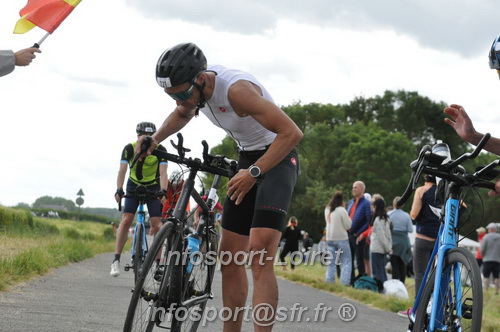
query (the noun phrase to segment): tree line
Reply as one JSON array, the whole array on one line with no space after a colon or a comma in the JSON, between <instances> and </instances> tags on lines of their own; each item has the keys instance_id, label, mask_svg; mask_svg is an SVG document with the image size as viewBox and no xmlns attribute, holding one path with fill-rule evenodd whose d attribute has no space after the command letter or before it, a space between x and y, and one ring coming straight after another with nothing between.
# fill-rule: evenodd
<instances>
[{"instance_id":1,"label":"tree line","mask_svg":"<svg viewBox=\"0 0 500 332\"><path fill-rule=\"evenodd\" d=\"M462 140L451 127L445 123L443 109L448 105L441 101L436 102L415 92L400 91L386 91L381 95L368 98L361 96L354 98L350 103L337 105L313 103L303 105L299 102L282 108L294 121L305 135L298 147L301 172L294 193L288 215L297 217L301 228L308 231L316 242L321 238L325 224L323 210L336 189L343 191L347 200L352 198L351 188L354 181L361 180L366 184L366 192L381 194L389 207L394 197L403 194L411 174L409 164L416 159L422 146L443 141L449 145L453 158L472 150L472 146ZM475 228L495 220L483 217L494 218L499 215L498 198L487 198L487 190L475 191L470 190L464 199L469 207L462 217L461 233L475 239ZM237 158L235 142L227 136L219 145L212 148L211 153L225 155L231 158ZM471 170L478 165L488 163L497 157L488 153L483 153L477 158L462 165ZM204 180L204 187L209 188L212 177L207 175ZM409 212L412 197L403 208Z\"/></svg>"}]
</instances>

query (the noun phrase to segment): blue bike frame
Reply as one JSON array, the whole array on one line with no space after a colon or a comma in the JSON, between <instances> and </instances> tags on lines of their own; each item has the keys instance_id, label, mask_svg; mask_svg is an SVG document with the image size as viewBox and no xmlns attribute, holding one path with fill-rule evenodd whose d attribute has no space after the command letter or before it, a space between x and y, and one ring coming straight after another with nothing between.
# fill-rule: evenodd
<instances>
[{"instance_id":1,"label":"blue bike frame","mask_svg":"<svg viewBox=\"0 0 500 332\"><path fill-rule=\"evenodd\" d=\"M411 316L414 322L416 310L425 286L427 282L434 282L434 285L440 285L434 287L432 301L432 305L429 323L428 331L432 332L437 328L443 328L443 326L434 326L437 320L442 321L443 311L437 309L442 308L443 302L442 294L448 291L448 282L450 279L449 271L445 271L445 274L443 275L444 260L447 252L452 249L457 247L457 242L458 238L457 229L460 204L458 199L449 197L446 202L446 207L445 211L444 224L441 223L438 235L438 239L436 242L415 300ZM457 290L456 299L457 306L456 309L458 317L462 314L462 301L460 271L457 267L452 281L455 283L455 290ZM434 264L436 255L437 255L437 261L434 281L431 280L427 281L428 276Z\"/></svg>"},{"instance_id":2,"label":"blue bike frame","mask_svg":"<svg viewBox=\"0 0 500 332\"><path fill-rule=\"evenodd\" d=\"M146 235L146 230L144 222L145 222L145 215L144 204L140 203L138 207L137 214L137 222L135 227L134 232L132 247L131 252L132 250L132 257L133 259L135 255L134 250L137 237L137 232L138 228L142 228L142 257L145 257L148 251L148 247Z\"/></svg>"}]
</instances>

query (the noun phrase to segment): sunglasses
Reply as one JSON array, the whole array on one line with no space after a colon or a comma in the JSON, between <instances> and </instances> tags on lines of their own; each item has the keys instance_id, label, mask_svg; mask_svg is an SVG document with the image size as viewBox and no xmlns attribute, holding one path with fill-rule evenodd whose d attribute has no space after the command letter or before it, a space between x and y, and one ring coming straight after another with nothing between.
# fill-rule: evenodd
<instances>
[{"instance_id":1,"label":"sunglasses","mask_svg":"<svg viewBox=\"0 0 500 332\"><path fill-rule=\"evenodd\" d=\"M194 90L194 85L191 85L189 88L183 91L175 93L169 93L167 92L168 95L175 100L180 101L185 101L189 99L193 96Z\"/></svg>"}]
</instances>

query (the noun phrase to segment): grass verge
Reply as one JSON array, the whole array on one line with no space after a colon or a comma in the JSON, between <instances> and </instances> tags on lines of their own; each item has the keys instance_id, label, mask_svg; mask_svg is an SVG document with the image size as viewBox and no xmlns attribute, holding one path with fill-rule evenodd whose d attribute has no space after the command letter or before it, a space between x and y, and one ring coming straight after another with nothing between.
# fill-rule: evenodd
<instances>
[{"instance_id":1,"label":"grass verge","mask_svg":"<svg viewBox=\"0 0 500 332\"><path fill-rule=\"evenodd\" d=\"M40 275L44 275L53 268L90 258L100 253L112 251L114 247L115 237L111 226L102 223L56 219L50 219L33 217L30 222L20 223L15 220L7 222L0 223L0 291L5 291L14 285ZM4 215L16 215L17 210L0 207Z\"/></svg>"},{"instance_id":2,"label":"grass verge","mask_svg":"<svg viewBox=\"0 0 500 332\"><path fill-rule=\"evenodd\" d=\"M369 306L387 311L396 313L401 310L405 310L413 305L414 292L414 280L408 277L405 283L409 294L410 299L406 300L395 297L366 290L359 290L348 286L344 286L339 283L325 283L326 267L317 263L313 265L302 265L296 266L295 270L290 270L289 265L287 271L283 271L281 267L276 267L276 275L284 279L303 284L346 298L360 302ZM500 325L500 295L494 295L494 289L490 289L488 292L484 292L482 332L498 332Z\"/></svg>"}]
</instances>

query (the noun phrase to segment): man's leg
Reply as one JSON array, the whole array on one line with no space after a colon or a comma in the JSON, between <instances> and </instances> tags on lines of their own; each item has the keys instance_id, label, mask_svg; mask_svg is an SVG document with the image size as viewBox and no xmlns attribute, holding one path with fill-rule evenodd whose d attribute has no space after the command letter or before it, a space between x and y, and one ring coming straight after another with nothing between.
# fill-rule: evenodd
<instances>
[{"instance_id":1,"label":"man's leg","mask_svg":"<svg viewBox=\"0 0 500 332\"><path fill-rule=\"evenodd\" d=\"M134 218L134 214L130 213L124 213L117 232L115 250L115 254L121 255L124 246L128 238L128 232Z\"/></svg>"},{"instance_id":2,"label":"man's leg","mask_svg":"<svg viewBox=\"0 0 500 332\"><path fill-rule=\"evenodd\" d=\"M248 249L249 237L222 228L221 241L219 251L219 257L221 265L222 281L222 292L223 304L225 308L229 308L229 313L230 317L225 317L223 332L231 332L240 331L244 312L243 310L239 311L238 310L245 307L248 293L248 283L245 264L241 264L240 259L236 263L234 258L236 253L246 252ZM237 317L233 317L237 313L239 313Z\"/></svg>"},{"instance_id":3,"label":"man's leg","mask_svg":"<svg viewBox=\"0 0 500 332\"><path fill-rule=\"evenodd\" d=\"M274 321L274 313L276 312L279 296L278 287L274 269L274 260L281 235L280 231L268 228L252 228L250 233L249 256L251 260L251 264L254 288L252 300L253 308L260 308L263 306L266 308L273 308L271 317L264 315L260 317L254 317L254 331L257 332L271 331L273 326L268 324Z\"/></svg>"},{"instance_id":4,"label":"man's leg","mask_svg":"<svg viewBox=\"0 0 500 332\"><path fill-rule=\"evenodd\" d=\"M162 225L161 221L161 217L152 217L150 218L151 226L151 235L155 236L157 234L160 229Z\"/></svg>"},{"instance_id":5,"label":"man's leg","mask_svg":"<svg viewBox=\"0 0 500 332\"><path fill-rule=\"evenodd\" d=\"M351 255L351 276L350 281L351 279L351 286L354 282L355 276L355 265L356 267L355 260L356 242L356 238L350 233L348 233L348 238Z\"/></svg>"},{"instance_id":6,"label":"man's leg","mask_svg":"<svg viewBox=\"0 0 500 332\"><path fill-rule=\"evenodd\" d=\"M489 284L490 282L489 278L485 277L484 276L483 282L484 280L484 291L487 292L489 288Z\"/></svg>"},{"instance_id":7,"label":"man's leg","mask_svg":"<svg viewBox=\"0 0 500 332\"><path fill-rule=\"evenodd\" d=\"M134 214L128 213L124 213L121 220L120 225L116 233L115 255L112 263L111 268L110 275L116 277L120 275L120 269L119 265L120 261L120 257L124 246L128 238L129 229L134 217Z\"/></svg>"},{"instance_id":8,"label":"man's leg","mask_svg":"<svg viewBox=\"0 0 500 332\"><path fill-rule=\"evenodd\" d=\"M366 241L367 240L363 239L357 244L356 245L356 262L358 270L358 275L363 275L367 272L365 270L364 253Z\"/></svg>"}]
</instances>

